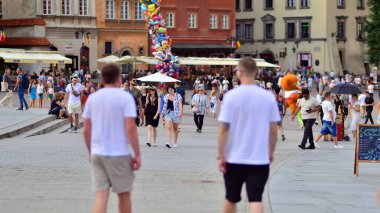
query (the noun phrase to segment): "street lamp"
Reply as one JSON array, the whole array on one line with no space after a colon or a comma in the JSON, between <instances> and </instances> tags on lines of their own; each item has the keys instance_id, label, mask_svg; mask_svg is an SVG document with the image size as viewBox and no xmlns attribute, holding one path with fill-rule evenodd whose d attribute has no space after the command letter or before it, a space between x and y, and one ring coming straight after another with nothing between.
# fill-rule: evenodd
<instances>
[{"instance_id":1,"label":"street lamp","mask_svg":"<svg viewBox=\"0 0 380 213\"><path fill-rule=\"evenodd\" d=\"M90 32L83 28L80 29L75 32L75 38L78 39L81 33L82 37L83 40L84 38L85 33L88 38L90 36ZM83 46L84 44L84 39L82 42Z\"/></svg>"}]
</instances>

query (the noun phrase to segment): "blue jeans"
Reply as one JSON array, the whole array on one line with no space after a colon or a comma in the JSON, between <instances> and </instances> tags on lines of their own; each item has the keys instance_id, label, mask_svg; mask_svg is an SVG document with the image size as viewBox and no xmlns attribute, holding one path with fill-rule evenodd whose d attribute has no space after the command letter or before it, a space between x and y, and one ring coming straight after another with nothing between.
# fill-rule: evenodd
<instances>
[{"instance_id":1,"label":"blue jeans","mask_svg":"<svg viewBox=\"0 0 380 213\"><path fill-rule=\"evenodd\" d=\"M24 89L20 87L18 89L18 95L20 103L20 108L23 109L24 104L27 109L28 107L28 105L26 99L24 97L25 89Z\"/></svg>"}]
</instances>

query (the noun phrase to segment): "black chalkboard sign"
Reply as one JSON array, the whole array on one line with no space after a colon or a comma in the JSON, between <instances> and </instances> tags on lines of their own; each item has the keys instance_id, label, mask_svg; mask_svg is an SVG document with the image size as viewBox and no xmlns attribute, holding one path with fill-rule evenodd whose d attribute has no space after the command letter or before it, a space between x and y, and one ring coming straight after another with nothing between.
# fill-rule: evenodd
<instances>
[{"instance_id":1,"label":"black chalkboard sign","mask_svg":"<svg viewBox=\"0 0 380 213\"><path fill-rule=\"evenodd\" d=\"M358 167L359 162L370 163L380 163L380 125L359 125L357 133L356 143L355 164L354 172L357 176L358 174Z\"/></svg>"}]
</instances>

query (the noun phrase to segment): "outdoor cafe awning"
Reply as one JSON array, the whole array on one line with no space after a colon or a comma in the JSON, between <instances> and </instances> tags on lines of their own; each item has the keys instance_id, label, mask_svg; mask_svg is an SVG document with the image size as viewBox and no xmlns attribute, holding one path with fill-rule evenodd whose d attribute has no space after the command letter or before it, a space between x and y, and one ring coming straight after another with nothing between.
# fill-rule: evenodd
<instances>
[{"instance_id":1,"label":"outdoor cafe awning","mask_svg":"<svg viewBox=\"0 0 380 213\"><path fill-rule=\"evenodd\" d=\"M239 61L239 59L231 58L209 58L193 57L190 57L186 58L180 58L180 64L183 65L201 65L218 66L216 65L223 66L237 66ZM124 59L122 58L116 62L121 63L127 63L140 62L148 64L156 64L157 59L156 59L152 57L129 57ZM266 62L264 59L255 59L256 62L258 67L264 67L277 68L280 66Z\"/></svg>"},{"instance_id":2,"label":"outdoor cafe awning","mask_svg":"<svg viewBox=\"0 0 380 213\"><path fill-rule=\"evenodd\" d=\"M50 52L37 52L21 50L13 50L7 49L1 50L0 48L0 57L4 59L5 63L37 63L54 64L58 63L59 64L71 64L72 60L63 56L62 55Z\"/></svg>"}]
</instances>

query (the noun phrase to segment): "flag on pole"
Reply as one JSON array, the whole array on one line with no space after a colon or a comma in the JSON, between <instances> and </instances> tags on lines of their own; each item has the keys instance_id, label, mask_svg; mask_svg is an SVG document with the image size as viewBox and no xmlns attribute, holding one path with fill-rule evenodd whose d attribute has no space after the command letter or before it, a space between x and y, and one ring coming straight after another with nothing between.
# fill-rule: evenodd
<instances>
[{"instance_id":1,"label":"flag on pole","mask_svg":"<svg viewBox=\"0 0 380 213\"><path fill-rule=\"evenodd\" d=\"M237 41L235 44L235 46L237 49L241 47L240 41Z\"/></svg>"}]
</instances>

